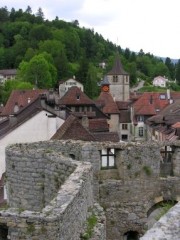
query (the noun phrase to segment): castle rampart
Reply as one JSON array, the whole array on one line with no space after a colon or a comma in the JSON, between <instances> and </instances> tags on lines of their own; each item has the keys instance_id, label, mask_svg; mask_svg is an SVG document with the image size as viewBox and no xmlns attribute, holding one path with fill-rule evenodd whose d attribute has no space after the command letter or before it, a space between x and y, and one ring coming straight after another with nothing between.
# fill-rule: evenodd
<instances>
[{"instance_id":1,"label":"castle rampart","mask_svg":"<svg viewBox=\"0 0 180 240\"><path fill-rule=\"evenodd\" d=\"M8 148L6 152L7 176L7 181L9 201L10 206L16 209L15 213L9 210L2 212L0 219L0 223L6 223L10 231L12 236L20 234L27 231L29 221L34 223L35 229L35 236L39 236L37 230L42 227L41 223L45 223L49 238L53 240L59 239L77 239L83 231L83 227L88 218L88 209L93 206L93 198L97 200L104 209L106 216L106 220L102 220L101 226L105 226L106 221L106 234L108 240L124 240L128 232L137 232L139 236L143 235L147 229L148 215L155 204L165 201L179 201L180 197L180 167L179 163L180 157L180 142L175 142L170 147L169 143L158 144L152 142L140 143L118 143L106 142L102 143L92 142L70 141L49 141L45 142L19 145L15 145ZM100 234L97 235L96 240L105 239L104 229ZM13 222L14 218L19 220L19 225ZM18 215L17 211L22 208L23 212ZM12 238L13 240L18 239L23 239L24 235L22 237ZM170 150L164 151L166 145ZM59 211L59 207L65 211ZM54 230L50 231L50 225ZM39 240L43 239L40 234ZM74 176L76 180L71 180ZM65 238L60 238L61 234ZM46 214L50 211L50 215Z\"/></svg>"}]
</instances>

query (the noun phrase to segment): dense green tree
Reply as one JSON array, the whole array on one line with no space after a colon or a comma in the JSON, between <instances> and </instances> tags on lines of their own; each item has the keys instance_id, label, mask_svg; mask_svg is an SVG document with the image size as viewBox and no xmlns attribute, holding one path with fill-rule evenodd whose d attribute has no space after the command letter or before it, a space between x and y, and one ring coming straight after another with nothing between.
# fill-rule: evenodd
<instances>
[{"instance_id":1,"label":"dense green tree","mask_svg":"<svg viewBox=\"0 0 180 240\"><path fill-rule=\"evenodd\" d=\"M12 91L12 90L16 90L21 89L25 90L29 89L33 89L33 85L32 84L28 82L24 82L16 80L10 80L6 81L4 86L0 85L0 103L4 103L5 104L10 95Z\"/></svg>"},{"instance_id":2,"label":"dense green tree","mask_svg":"<svg viewBox=\"0 0 180 240\"><path fill-rule=\"evenodd\" d=\"M169 74L171 79L174 80L175 74L175 67L170 58L168 56L165 61L165 64L169 70Z\"/></svg>"},{"instance_id":3,"label":"dense green tree","mask_svg":"<svg viewBox=\"0 0 180 240\"><path fill-rule=\"evenodd\" d=\"M124 50L119 46L117 46L110 41L106 40L92 29L80 28L77 20L66 22L56 17L56 19L52 21L44 20L44 14L41 7L39 8L37 14L32 14L31 6L27 6L27 8L24 12L22 9L16 10L13 7L10 12L6 7L0 8L0 68L16 68L20 62L27 62L28 67L33 58L44 52L48 53L50 57L43 55L44 63L41 60L42 66L51 64L52 68L52 73L55 65L58 74L56 79L64 79L73 75L75 75L85 86L88 78L89 66L96 66L97 75L98 77L103 75L111 69L114 62L116 51L120 54L121 59L124 69L130 73L131 83L135 83L137 77L145 80L149 85L155 75L164 75L172 79L176 77L179 79L179 64L176 65L176 76L175 74L175 65L172 63L170 58L166 58L165 64L161 58L154 57L151 53L146 53L141 49L138 54L133 52L128 48ZM103 70L97 67L101 61L107 62L107 68ZM51 73L48 81L47 79L47 87L56 83L55 79L52 81ZM49 71L51 67L47 67ZM40 80L40 84L42 87L42 83Z\"/></svg>"},{"instance_id":4,"label":"dense green tree","mask_svg":"<svg viewBox=\"0 0 180 240\"><path fill-rule=\"evenodd\" d=\"M124 52L124 56L128 61L130 59L131 53L129 48L126 48Z\"/></svg>"},{"instance_id":5,"label":"dense green tree","mask_svg":"<svg viewBox=\"0 0 180 240\"><path fill-rule=\"evenodd\" d=\"M26 10L25 11L26 13L31 14L32 14L32 10L30 6L28 5Z\"/></svg>"},{"instance_id":6,"label":"dense green tree","mask_svg":"<svg viewBox=\"0 0 180 240\"><path fill-rule=\"evenodd\" d=\"M21 62L21 64L19 66L18 75L18 79L25 81L27 81L34 85L35 85L39 88L50 88L54 86L56 82L57 78L57 73L56 69L50 61L47 61L52 58L51 57L51 56L46 53L47 54L42 54L36 55L28 62ZM48 56L48 60L47 59Z\"/></svg>"},{"instance_id":7,"label":"dense green tree","mask_svg":"<svg viewBox=\"0 0 180 240\"><path fill-rule=\"evenodd\" d=\"M180 59L179 59L176 65L175 77L178 85L180 85Z\"/></svg>"},{"instance_id":8,"label":"dense green tree","mask_svg":"<svg viewBox=\"0 0 180 240\"><path fill-rule=\"evenodd\" d=\"M6 7L1 7L0 10L0 20L1 24L3 22L5 22L9 20L9 13L7 7L5 6Z\"/></svg>"},{"instance_id":9,"label":"dense green tree","mask_svg":"<svg viewBox=\"0 0 180 240\"><path fill-rule=\"evenodd\" d=\"M41 7L39 7L36 14L37 19L38 20L36 21L40 23L44 21L44 14Z\"/></svg>"},{"instance_id":10,"label":"dense green tree","mask_svg":"<svg viewBox=\"0 0 180 240\"><path fill-rule=\"evenodd\" d=\"M128 63L127 66L127 71L130 75L130 84L133 86L137 81L137 67L135 62L131 62L133 63Z\"/></svg>"},{"instance_id":11,"label":"dense green tree","mask_svg":"<svg viewBox=\"0 0 180 240\"><path fill-rule=\"evenodd\" d=\"M162 76L169 77L170 73L169 75L169 70L167 66L162 62L158 62L160 63L157 63L154 69L155 69L154 72L154 76L158 76L158 75Z\"/></svg>"},{"instance_id":12,"label":"dense green tree","mask_svg":"<svg viewBox=\"0 0 180 240\"><path fill-rule=\"evenodd\" d=\"M88 67L87 78L85 86L85 91L88 96L93 99L96 97L97 97L98 92L97 79L97 71L96 67L92 64L90 63Z\"/></svg>"},{"instance_id":13,"label":"dense green tree","mask_svg":"<svg viewBox=\"0 0 180 240\"><path fill-rule=\"evenodd\" d=\"M55 40L47 40L45 41L41 41L39 44L39 48L40 52L44 52L45 51L47 52L53 57L54 61L55 62L53 62L57 70L58 74L58 78L60 79L64 77L68 76L68 62L66 54L66 52L64 44L62 44L62 42Z\"/></svg>"}]
</instances>

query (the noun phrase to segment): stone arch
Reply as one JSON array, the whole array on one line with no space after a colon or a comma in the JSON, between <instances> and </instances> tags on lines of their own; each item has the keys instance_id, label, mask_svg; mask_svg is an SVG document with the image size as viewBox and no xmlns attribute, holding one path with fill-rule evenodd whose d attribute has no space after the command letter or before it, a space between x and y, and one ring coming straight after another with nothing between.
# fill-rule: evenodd
<instances>
[{"instance_id":1,"label":"stone arch","mask_svg":"<svg viewBox=\"0 0 180 240\"><path fill-rule=\"evenodd\" d=\"M69 154L70 157L74 160L75 160L75 155L73 154Z\"/></svg>"},{"instance_id":2,"label":"stone arch","mask_svg":"<svg viewBox=\"0 0 180 240\"><path fill-rule=\"evenodd\" d=\"M177 203L177 201L169 200L163 200L161 201L160 201L156 203L152 206L151 207L147 212L147 228L150 229L164 214L173 206Z\"/></svg>"},{"instance_id":3,"label":"stone arch","mask_svg":"<svg viewBox=\"0 0 180 240\"><path fill-rule=\"evenodd\" d=\"M139 240L140 237L138 232L136 231L129 230L131 231L127 231L123 236L123 240Z\"/></svg>"},{"instance_id":4,"label":"stone arch","mask_svg":"<svg viewBox=\"0 0 180 240\"><path fill-rule=\"evenodd\" d=\"M7 225L3 223L2 225L0 222L0 240L8 240L8 229Z\"/></svg>"},{"instance_id":5,"label":"stone arch","mask_svg":"<svg viewBox=\"0 0 180 240\"><path fill-rule=\"evenodd\" d=\"M169 203L173 205L174 205L178 202L175 200L163 200L163 197L161 200L157 202L153 205L151 206L147 212L147 217L149 217L152 212L158 208L162 207L164 203L165 204L168 204Z\"/></svg>"}]
</instances>

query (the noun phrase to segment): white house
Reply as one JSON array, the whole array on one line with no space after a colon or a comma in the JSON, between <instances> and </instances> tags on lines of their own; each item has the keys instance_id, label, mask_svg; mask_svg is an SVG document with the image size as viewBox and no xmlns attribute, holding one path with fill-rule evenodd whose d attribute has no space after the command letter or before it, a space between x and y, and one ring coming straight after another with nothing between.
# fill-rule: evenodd
<instances>
[{"instance_id":1,"label":"white house","mask_svg":"<svg viewBox=\"0 0 180 240\"><path fill-rule=\"evenodd\" d=\"M168 79L164 77L160 76L158 76L154 78L153 81L153 86L166 87L166 85L168 81Z\"/></svg>"},{"instance_id":2,"label":"white house","mask_svg":"<svg viewBox=\"0 0 180 240\"><path fill-rule=\"evenodd\" d=\"M16 69L2 69L4 70L0 70L0 84L4 84L7 80L11 80L15 79L17 71Z\"/></svg>"},{"instance_id":3,"label":"white house","mask_svg":"<svg viewBox=\"0 0 180 240\"><path fill-rule=\"evenodd\" d=\"M55 111L45 103L45 100L39 97L33 101L28 105L18 112L0 121L0 180L2 175L5 171L5 149L9 144L22 143L27 143L40 141L49 140L56 132L59 127L64 123L64 119L60 118L60 112Z\"/></svg>"},{"instance_id":4,"label":"white house","mask_svg":"<svg viewBox=\"0 0 180 240\"><path fill-rule=\"evenodd\" d=\"M65 94L71 87L76 86L79 88L80 88L81 91L84 92L84 88L83 84L82 84L73 77L74 78L71 78L65 81L60 82L59 87L59 95L61 99Z\"/></svg>"}]
</instances>

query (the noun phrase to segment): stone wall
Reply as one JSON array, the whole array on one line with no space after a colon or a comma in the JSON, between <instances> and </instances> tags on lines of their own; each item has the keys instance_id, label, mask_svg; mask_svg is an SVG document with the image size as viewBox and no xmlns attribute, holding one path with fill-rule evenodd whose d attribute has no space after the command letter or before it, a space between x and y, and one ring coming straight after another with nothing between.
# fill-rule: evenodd
<instances>
[{"instance_id":1,"label":"stone wall","mask_svg":"<svg viewBox=\"0 0 180 240\"><path fill-rule=\"evenodd\" d=\"M148 212L153 206L153 205L159 201L178 200L180 195L180 174L173 177L161 178L160 175L160 163L162 159L160 152L161 145L154 143L143 143L139 144L128 144L125 146L119 145L119 147L111 145L108 146L116 149L116 161L117 169L111 170L101 170L99 175L100 177L100 203L104 208L106 212L107 224L107 240L124 240L124 234L130 231L135 231L139 233L139 235L143 235L147 227L147 222ZM179 159L175 151L174 158L178 163Z\"/></svg>"},{"instance_id":2,"label":"stone wall","mask_svg":"<svg viewBox=\"0 0 180 240\"><path fill-rule=\"evenodd\" d=\"M41 208L35 208L42 213L50 211L50 216L41 216L42 221L46 222L49 239L59 239L60 233L70 236L69 227L78 234L72 239L76 240L80 230L76 224L80 225L81 231L83 228L83 221L86 222L88 215L87 207L93 204L87 204L87 199L93 199L88 190L92 187L89 179L89 174L85 178L87 183L81 188L84 192L83 198L79 197L75 198L75 203L71 202L71 196L69 193L67 198L62 197L67 194L63 186L76 171L79 165L86 166L85 162L91 162L93 171L93 189L94 197L104 209L106 214L106 231L108 240L124 240L124 234L130 231L136 231L142 236L146 230L148 214L155 204L162 201L173 200L179 201L180 197L180 174L179 157L180 142L173 143L175 150L172 157L173 175L162 178L160 175L162 158L160 152L163 144L149 142L140 144L136 143L116 143L106 142L102 143L92 142L70 141L49 141L23 146L14 146L7 149L7 169L9 185L9 195L12 199L10 202L11 206L18 207L22 205L28 210L28 199L31 195L30 192L27 199L23 194L26 190L26 184L23 184L23 178L18 178L19 173L27 168L22 164L23 158L27 157L30 162L34 161L32 166L38 169L33 176L33 171L29 171L31 177L34 181L39 183L42 188L43 182L44 202L42 200L42 196L39 192L36 197L30 204L38 205L38 200L41 204ZM115 149L115 159L116 163L114 169L101 169L101 150L108 148ZM50 195L56 194L56 181L61 186L60 190L64 189L62 193L61 197L55 197L56 201L50 206L51 200ZM66 218L64 214L59 216L59 209L54 205L59 201L68 213ZM18 194L14 193L10 188L18 190L16 184L16 180L20 181L20 193L23 199L18 199ZM63 184L63 180L55 181L57 174L61 168L60 174L69 177ZM101 234L93 239L101 240L105 240L104 229ZM35 226L36 230L42 227L39 216ZM77 219L73 217L80 212L84 212L83 218ZM59 225L59 221L55 216L61 218L62 225L68 227L62 229ZM82 210L77 206L83 201L86 210ZM25 221L35 217L27 216L25 211ZM71 217L69 212L69 208L73 208ZM33 184L27 183L27 189ZM36 188L34 187L32 192L36 193ZM43 170L42 162L46 165ZM67 167L67 174L63 171ZM79 193L77 190L77 194L72 194L76 197ZM26 176L25 171L21 176ZM50 226L53 230L51 235ZM46 207L42 209L43 205L47 205ZM35 158L36 154L40 157ZM54 235L57 231L58 236ZM75 160L69 160L70 157ZM24 213L21 213L21 219ZM12 202L14 197L15 203ZM69 224L73 224L71 228ZM60 163L58 168L57 163ZM45 175L41 176L42 172ZM40 193L39 184L38 189ZM66 240L67 238L61 238ZM70 223L68 221L69 217Z\"/></svg>"},{"instance_id":3,"label":"stone wall","mask_svg":"<svg viewBox=\"0 0 180 240\"><path fill-rule=\"evenodd\" d=\"M88 215L88 211L93 205L92 180L92 166L88 163L81 163L64 157L57 152L50 152L50 148L42 149L39 144L39 149L34 149L35 144L29 145L18 145L12 146L7 149L7 183L12 192L8 191L9 195L9 203L12 208L0 212L0 229L3 224L7 226L9 236L11 240L23 240L28 239L39 240L50 239L55 240L59 239L68 240L78 240ZM42 189L44 192L44 200L42 197ZM43 178L44 180L44 187L42 188ZM46 205L43 209L43 205ZM20 174L21 178L18 177ZM18 197L20 193L20 198Z\"/></svg>"},{"instance_id":4,"label":"stone wall","mask_svg":"<svg viewBox=\"0 0 180 240\"><path fill-rule=\"evenodd\" d=\"M76 168L76 164L60 154L53 152L49 149L42 149L32 148L28 145L24 144L10 147L6 152L6 174L8 177L8 185L9 206L28 210L39 211L51 201L56 195L60 187L69 176Z\"/></svg>"}]
</instances>

